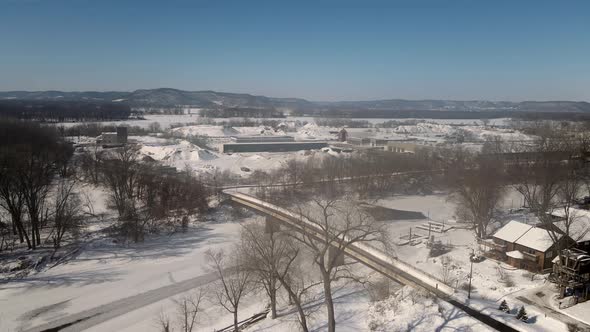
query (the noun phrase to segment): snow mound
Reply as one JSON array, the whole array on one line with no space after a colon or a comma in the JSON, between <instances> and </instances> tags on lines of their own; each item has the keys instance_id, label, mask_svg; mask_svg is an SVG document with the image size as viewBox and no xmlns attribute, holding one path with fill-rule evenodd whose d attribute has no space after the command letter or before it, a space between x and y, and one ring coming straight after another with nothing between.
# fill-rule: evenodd
<instances>
[{"instance_id":1,"label":"snow mound","mask_svg":"<svg viewBox=\"0 0 590 332\"><path fill-rule=\"evenodd\" d=\"M222 126L208 125L196 125L194 126L188 126L176 128L172 129L172 132L179 135L184 137L191 136L200 136L219 137L223 137L235 134L231 129L234 128L226 128Z\"/></svg>"},{"instance_id":2,"label":"snow mound","mask_svg":"<svg viewBox=\"0 0 590 332\"><path fill-rule=\"evenodd\" d=\"M397 127L393 129L393 132L401 134L446 134L450 133L454 131L453 127L449 125L436 123L419 123L415 125L402 125Z\"/></svg>"},{"instance_id":3,"label":"snow mound","mask_svg":"<svg viewBox=\"0 0 590 332\"><path fill-rule=\"evenodd\" d=\"M197 161L206 161L218 158L217 155L210 151L199 147L186 141L182 141L176 145L160 146L143 146L140 151L143 154L160 161L166 161L174 164L178 162Z\"/></svg>"},{"instance_id":4,"label":"snow mound","mask_svg":"<svg viewBox=\"0 0 590 332\"><path fill-rule=\"evenodd\" d=\"M265 136L286 135L284 131L282 130L278 130L274 129L268 126L264 126L260 125L262 126L248 127L235 127L237 134L249 136Z\"/></svg>"},{"instance_id":5,"label":"snow mound","mask_svg":"<svg viewBox=\"0 0 590 332\"><path fill-rule=\"evenodd\" d=\"M303 126L297 131L297 136L304 139L329 139L335 135L330 134L330 131L335 131L339 130L338 128L324 127L319 126L314 123L308 123Z\"/></svg>"}]
</instances>

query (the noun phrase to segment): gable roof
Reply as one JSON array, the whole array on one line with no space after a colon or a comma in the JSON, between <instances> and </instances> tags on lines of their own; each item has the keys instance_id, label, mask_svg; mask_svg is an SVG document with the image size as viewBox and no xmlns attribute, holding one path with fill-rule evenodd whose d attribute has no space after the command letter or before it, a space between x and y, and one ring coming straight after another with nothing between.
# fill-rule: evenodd
<instances>
[{"instance_id":1,"label":"gable roof","mask_svg":"<svg viewBox=\"0 0 590 332\"><path fill-rule=\"evenodd\" d=\"M493 236L494 237L508 242L513 243L517 240L529 230L534 226L529 225L516 221L512 220L497 231Z\"/></svg>"},{"instance_id":2,"label":"gable roof","mask_svg":"<svg viewBox=\"0 0 590 332\"><path fill-rule=\"evenodd\" d=\"M547 230L535 227L532 227L518 239L515 243L541 252L545 252L552 247L554 243ZM558 233L556 235L560 240L563 235Z\"/></svg>"},{"instance_id":3,"label":"gable roof","mask_svg":"<svg viewBox=\"0 0 590 332\"><path fill-rule=\"evenodd\" d=\"M546 229L539 228L516 221L513 220L498 230L493 236L496 238L512 243L518 244L528 248L543 252L547 251L554 244ZM556 234L561 238L562 234Z\"/></svg>"},{"instance_id":4,"label":"gable roof","mask_svg":"<svg viewBox=\"0 0 590 332\"><path fill-rule=\"evenodd\" d=\"M571 220L569 228L569 234L572 239L579 243L581 242L590 241L590 211L586 210L578 209L574 208L570 208L569 214ZM551 214L551 215L563 218L565 217L565 211L562 209L555 209ZM565 233L566 227L566 221L563 220L555 223L555 225L561 230Z\"/></svg>"}]
</instances>

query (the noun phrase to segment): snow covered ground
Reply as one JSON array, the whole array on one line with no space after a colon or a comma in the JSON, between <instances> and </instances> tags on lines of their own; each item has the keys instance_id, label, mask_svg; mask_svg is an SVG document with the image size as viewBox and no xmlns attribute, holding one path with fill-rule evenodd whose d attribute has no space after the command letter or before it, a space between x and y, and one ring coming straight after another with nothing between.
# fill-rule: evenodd
<instances>
[{"instance_id":1,"label":"snow covered ground","mask_svg":"<svg viewBox=\"0 0 590 332\"><path fill-rule=\"evenodd\" d=\"M130 296L137 295L207 273L204 264L204 252L209 249L225 247L235 243L240 228L239 224L225 220L192 227L187 233L165 234L146 239L145 243L137 244L114 243L112 239L105 235L97 237L85 244L81 254L70 262L16 281L0 283L0 331L15 331L28 328Z\"/></svg>"},{"instance_id":2,"label":"snow covered ground","mask_svg":"<svg viewBox=\"0 0 590 332\"><path fill-rule=\"evenodd\" d=\"M175 316L175 299L196 291L187 286L179 293L165 288L196 278L194 287L208 288L210 271L204 265L204 252L208 249L229 247L238 240L240 227L237 222L250 222L253 218L236 220L227 211L214 215L210 222L192 227L187 233L165 234L149 237L143 244L129 244L115 243L107 236L97 236L87 243L80 255L70 262L20 280L0 284L0 331L24 330L61 318L65 321L73 315L103 305L107 308L123 310L123 314L114 316L110 319L80 323L90 331L158 331L157 318L162 311ZM468 331L489 331L487 327L449 304L406 287L392 286L392 296L373 303L366 288L356 283L343 282L336 287L335 293L338 331L347 331L427 331L453 329ZM491 260L474 264L472 298L469 303L525 331L567 331L566 325L525 304L531 320L528 325L514 320L514 314L505 314L498 311L499 300L506 299L513 310L523 304L511 295L523 290L537 287L545 283L544 276L534 275ZM397 257L437 277L442 277L442 257L450 257L449 283L462 290L468 279L469 253L478 248L471 230L455 229L442 234L434 233L436 239L452 246L451 251L441 256L431 257L424 243L417 245L395 245ZM454 208L444 194L427 195L395 196L372 203L388 207L422 212L434 220L451 220ZM269 317L246 331L294 331L297 327L297 315L284 296L280 301L280 317L273 321ZM232 320L229 314L213 304L213 299L208 297L197 330L211 331L229 325ZM321 302L321 289L316 289L316 299L307 304L314 311L310 319L310 327L317 332L325 330L325 309ZM267 303L262 290L248 295L241 309L240 319L262 311ZM390 221L390 229L394 238L408 233L410 227L417 227L423 220ZM136 308L120 300L135 296ZM353 268L365 276L372 273L366 267ZM465 291L461 290L458 297L466 297ZM94 190L91 195L102 195ZM97 206L100 212L105 207Z\"/></svg>"},{"instance_id":3,"label":"snow covered ground","mask_svg":"<svg viewBox=\"0 0 590 332\"><path fill-rule=\"evenodd\" d=\"M546 275L536 275L501 262L489 259L473 264L472 287L471 300L467 300L467 289L470 271L470 261L469 257L472 252L477 253L484 249L475 241L474 231L467 229L463 229L461 224L453 224L455 206L444 193L436 195L393 197L376 201L376 205L398 209L418 211L438 222L445 222L445 227L454 227L444 233L431 232L430 235L448 247L448 252L436 257L431 257L430 250L426 245L428 230L418 229L426 220L398 221L391 221L390 230L395 244L394 249L398 258L443 280L460 291L459 298L463 298L473 307L481 310L524 331L567 331L567 326L557 318L518 299L517 294L549 284ZM514 311L524 304L531 319L527 325L514 319L515 311L507 316L496 310L503 299L507 300ZM406 244L407 240L399 238L403 236L408 237L411 227L413 236L420 234L423 240L414 245ZM512 191L504 201L504 208L509 209L519 197ZM519 219L526 219L523 215Z\"/></svg>"}]
</instances>

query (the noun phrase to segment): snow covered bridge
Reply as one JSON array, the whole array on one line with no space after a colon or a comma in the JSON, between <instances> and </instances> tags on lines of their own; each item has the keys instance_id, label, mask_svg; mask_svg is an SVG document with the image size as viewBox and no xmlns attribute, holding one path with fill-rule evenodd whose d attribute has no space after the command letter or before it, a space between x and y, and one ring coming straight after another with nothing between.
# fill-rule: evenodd
<instances>
[{"instance_id":1,"label":"snow covered bridge","mask_svg":"<svg viewBox=\"0 0 590 332\"><path fill-rule=\"evenodd\" d=\"M433 293L438 296L446 299L455 293L454 288L448 286L433 276L415 268L379 250L364 243L355 243L345 249L345 254L350 257L394 280L403 284L423 288ZM235 191L226 190L224 193L229 196L231 201L256 212L271 217L270 220L275 220L299 232L319 238L321 231L317 225L305 217L301 215L267 202L261 200L249 195Z\"/></svg>"},{"instance_id":2,"label":"snow covered bridge","mask_svg":"<svg viewBox=\"0 0 590 332\"><path fill-rule=\"evenodd\" d=\"M455 289L445 284L435 277L375 248L363 243L354 243L344 249L344 254L391 279L402 284L424 289L455 306L481 322L499 331L517 331L517 330L471 307ZM224 190L223 192L232 202L268 217L267 221L278 222L290 228L316 238L320 238L321 231L319 226L304 216L246 194L233 190Z\"/></svg>"}]
</instances>

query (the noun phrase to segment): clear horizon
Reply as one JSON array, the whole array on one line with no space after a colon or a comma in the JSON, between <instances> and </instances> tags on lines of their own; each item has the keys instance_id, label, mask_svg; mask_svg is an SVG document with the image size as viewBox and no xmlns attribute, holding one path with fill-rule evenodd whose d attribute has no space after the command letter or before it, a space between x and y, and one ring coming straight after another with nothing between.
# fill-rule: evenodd
<instances>
[{"instance_id":1,"label":"clear horizon","mask_svg":"<svg viewBox=\"0 0 590 332\"><path fill-rule=\"evenodd\" d=\"M320 1L283 4L269 1L235 2L227 1L172 1L165 4L150 1L102 2L64 0L51 1L39 0L20 1L0 0L0 35L5 46L0 55L0 91L38 90L83 91L130 91L154 87L167 87L190 91L209 90L288 98L301 98L312 101L349 101L391 99L423 100L428 99L514 101L586 101L590 100L590 26L587 21L590 3L583 1L568 1L564 4L549 1L493 2L456 1L443 3L439 1L400 1L388 2Z\"/></svg>"}]
</instances>

